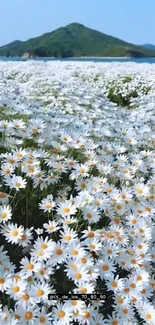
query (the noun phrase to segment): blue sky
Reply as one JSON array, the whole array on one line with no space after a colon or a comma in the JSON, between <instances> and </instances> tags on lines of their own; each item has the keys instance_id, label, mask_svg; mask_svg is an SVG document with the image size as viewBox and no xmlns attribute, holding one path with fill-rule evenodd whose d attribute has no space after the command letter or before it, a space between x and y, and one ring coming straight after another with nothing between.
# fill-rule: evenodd
<instances>
[{"instance_id":1,"label":"blue sky","mask_svg":"<svg viewBox=\"0 0 155 325\"><path fill-rule=\"evenodd\" d=\"M155 21L154 17L155 11L155 0L72 0L0 0L0 45L3 45L15 40L26 40L30 38L38 36L44 33L49 32L61 26L64 26L73 22L79 22L91 28L96 29L105 33L136 44L151 43L155 43Z\"/></svg>"}]
</instances>

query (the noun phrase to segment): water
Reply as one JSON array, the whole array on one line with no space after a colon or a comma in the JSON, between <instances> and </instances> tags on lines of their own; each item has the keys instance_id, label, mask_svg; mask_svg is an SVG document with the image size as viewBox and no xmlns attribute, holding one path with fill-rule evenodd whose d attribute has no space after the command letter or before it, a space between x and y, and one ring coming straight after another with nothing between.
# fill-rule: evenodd
<instances>
[{"instance_id":1,"label":"water","mask_svg":"<svg viewBox=\"0 0 155 325\"><path fill-rule=\"evenodd\" d=\"M73 58L63 59L45 58L32 59L14 58L0 58L0 62L18 62L33 61L50 62L48 61L63 62L89 62L102 63L100 62L107 63L116 62L120 63L122 62L124 63L129 62L142 63L155 64L155 58L141 58L137 59L129 58L125 59L127 58Z\"/></svg>"}]
</instances>

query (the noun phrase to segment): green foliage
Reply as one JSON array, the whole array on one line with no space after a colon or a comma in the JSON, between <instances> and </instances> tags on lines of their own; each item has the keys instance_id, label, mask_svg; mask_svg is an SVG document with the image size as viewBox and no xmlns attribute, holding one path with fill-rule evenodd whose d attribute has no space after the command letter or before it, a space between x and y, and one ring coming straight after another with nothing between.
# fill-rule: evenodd
<instances>
[{"instance_id":1,"label":"green foliage","mask_svg":"<svg viewBox=\"0 0 155 325\"><path fill-rule=\"evenodd\" d=\"M130 76L126 76L125 78L124 76L123 83L125 83L123 84L128 83L132 81L132 77Z\"/></svg>"},{"instance_id":2,"label":"green foliage","mask_svg":"<svg viewBox=\"0 0 155 325\"><path fill-rule=\"evenodd\" d=\"M77 23L73 23L64 27L62 27L50 33L47 33L39 37L34 38L29 40L25 42L16 41L9 44L0 48L0 56L22 56L26 53L29 53L30 56L39 57L57 57L61 58L74 57L81 57L79 56L88 57L90 56L95 57L124 57L126 56L139 58L142 57L155 57L155 51L147 49L143 47L134 45L126 42L114 37L105 34L91 29Z\"/></svg>"},{"instance_id":3,"label":"green foliage","mask_svg":"<svg viewBox=\"0 0 155 325\"><path fill-rule=\"evenodd\" d=\"M108 99L122 107L128 107L130 104L131 99L136 98L139 96L138 93L138 88L131 91L125 96L124 97L120 91L115 87L111 87L109 90L108 97ZM143 92L145 95L149 93L151 89L149 88L151 87L144 87ZM128 82L130 81L126 81L126 83Z\"/></svg>"}]
</instances>

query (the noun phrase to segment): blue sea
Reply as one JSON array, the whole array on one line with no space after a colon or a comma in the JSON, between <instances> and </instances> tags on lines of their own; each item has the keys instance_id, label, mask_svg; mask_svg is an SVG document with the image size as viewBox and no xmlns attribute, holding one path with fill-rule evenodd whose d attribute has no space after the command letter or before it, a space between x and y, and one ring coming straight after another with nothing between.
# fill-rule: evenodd
<instances>
[{"instance_id":1,"label":"blue sea","mask_svg":"<svg viewBox=\"0 0 155 325\"><path fill-rule=\"evenodd\" d=\"M144 63L155 64L155 58L143 58L135 59L129 58L125 59L117 58L71 58L63 59L45 58L32 59L14 58L0 58L0 61L7 62L18 62L18 61L22 62L29 61L36 61L47 62L51 61L60 62L90 62L101 63L101 62L105 63L116 62L121 63L121 62L125 63L127 62Z\"/></svg>"}]
</instances>

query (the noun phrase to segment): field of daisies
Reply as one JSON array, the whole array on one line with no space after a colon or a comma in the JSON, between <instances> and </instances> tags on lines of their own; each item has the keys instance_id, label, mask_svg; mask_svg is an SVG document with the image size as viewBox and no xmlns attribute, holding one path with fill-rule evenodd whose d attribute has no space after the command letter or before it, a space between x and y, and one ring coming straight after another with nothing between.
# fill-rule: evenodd
<instances>
[{"instance_id":1,"label":"field of daisies","mask_svg":"<svg viewBox=\"0 0 155 325\"><path fill-rule=\"evenodd\" d=\"M155 325L155 140L155 65L130 63L52 62L0 62L0 69L0 325L135 325L142 324ZM71 294L76 298L66 300L56 296L54 301L52 295ZM104 299L95 299L96 292L102 294ZM94 299L86 299L88 294L92 294Z\"/></svg>"}]
</instances>

